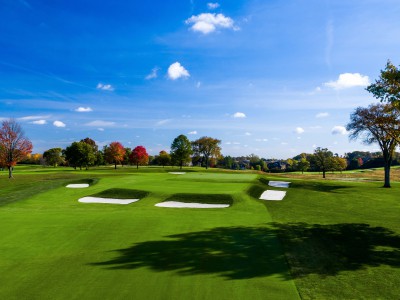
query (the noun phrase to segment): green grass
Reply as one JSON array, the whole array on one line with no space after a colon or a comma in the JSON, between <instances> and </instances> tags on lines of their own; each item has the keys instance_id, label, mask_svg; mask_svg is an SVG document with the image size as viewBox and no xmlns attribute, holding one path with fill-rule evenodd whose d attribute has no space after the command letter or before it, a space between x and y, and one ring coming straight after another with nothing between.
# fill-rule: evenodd
<instances>
[{"instance_id":1,"label":"green grass","mask_svg":"<svg viewBox=\"0 0 400 300\"><path fill-rule=\"evenodd\" d=\"M168 173L161 168L139 172L132 168L114 170L110 168L76 171L60 168L19 171L16 167L15 182L33 183L26 189L25 184L15 185L7 191L0 190L0 198L18 191L20 187L25 191L18 200L3 206L0 210L0 278L0 299L248 299L264 299L268 297L276 299L298 299L298 293L291 276L277 235L269 233L267 223L273 222L264 205L250 198L245 192L256 178L256 174L205 172L200 172L196 169L184 175L176 176ZM214 209L165 209L154 205L176 194L195 194L194 197L213 197L219 199L233 199L235 205L228 210ZM130 205L83 205L77 200L84 196L108 192L113 189L136 190L148 192L148 196ZM100 178L96 184L84 189L65 189L66 182L88 178ZM45 178L54 185L45 189L39 188ZM0 175L0 186L7 186L9 180Z\"/></svg>"},{"instance_id":2,"label":"green grass","mask_svg":"<svg viewBox=\"0 0 400 300\"><path fill-rule=\"evenodd\" d=\"M15 169L15 180L8 180L5 173L0 173L0 281L0 299L299 299L397 299L400 292L400 203L398 195L400 184L394 181L392 190L381 188L382 182L321 180L313 179L284 178L282 174L263 176L252 173L191 168L185 175L168 174L174 168L120 168L116 170L106 167L79 171L61 168L30 168ZM154 205L167 200L207 203L234 203L230 209L164 209ZM291 181L284 201L264 201L257 199L265 189L281 189L267 186L269 179ZM119 198L141 198L131 205L80 204L77 199L90 195ZM90 187L83 189L65 189L67 183L90 183Z\"/></svg>"}]
</instances>

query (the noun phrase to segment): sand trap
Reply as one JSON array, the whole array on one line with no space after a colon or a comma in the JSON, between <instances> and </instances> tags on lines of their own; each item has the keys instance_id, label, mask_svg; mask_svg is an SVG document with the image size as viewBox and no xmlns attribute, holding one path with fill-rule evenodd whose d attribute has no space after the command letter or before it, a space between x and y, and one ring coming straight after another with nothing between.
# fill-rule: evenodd
<instances>
[{"instance_id":1,"label":"sand trap","mask_svg":"<svg viewBox=\"0 0 400 300\"><path fill-rule=\"evenodd\" d=\"M290 182L280 181L269 181L269 184L267 185L274 187L289 188L289 186Z\"/></svg>"},{"instance_id":2,"label":"sand trap","mask_svg":"<svg viewBox=\"0 0 400 300\"><path fill-rule=\"evenodd\" d=\"M261 195L259 199L264 200L273 200L278 201L282 200L285 196L286 195L286 191L279 191L271 190L268 190L264 191L262 195Z\"/></svg>"},{"instance_id":3,"label":"sand trap","mask_svg":"<svg viewBox=\"0 0 400 300\"><path fill-rule=\"evenodd\" d=\"M85 188L89 187L89 184L69 184L65 187L70 188Z\"/></svg>"},{"instance_id":4,"label":"sand trap","mask_svg":"<svg viewBox=\"0 0 400 300\"><path fill-rule=\"evenodd\" d=\"M169 174L180 175L186 174L186 172L169 172Z\"/></svg>"},{"instance_id":5,"label":"sand trap","mask_svg":"<svg viewBox=\"0 0 400 300\"><path fill-rule=\"evenodd\" d=\"M129 204L137 201L140 199L120 199L108 198L90 197L84 197L78 200L78 201L82 203L97 203L116 204Z\"/></svg>"},{"instance_id":6,"label":"sand trap","mask_svg":"<svg viewBox=\"0 0 400 300\"><path fill-rule=\"evenodd\" d=\"M210 204L192 203L188 203L172 201L165 201L167 202L162 202L155 205L155 206L160 207L180 208L226 208L230 206L229 204Z\"/></svg>"}]
</instances>

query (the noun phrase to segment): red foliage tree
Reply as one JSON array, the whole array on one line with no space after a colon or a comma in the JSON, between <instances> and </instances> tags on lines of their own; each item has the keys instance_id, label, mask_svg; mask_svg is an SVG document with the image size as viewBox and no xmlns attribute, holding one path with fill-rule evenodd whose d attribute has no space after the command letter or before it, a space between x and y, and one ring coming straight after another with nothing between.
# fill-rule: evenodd
<instances>
[{"instance_id":1,"label":"red foliage tree","mask_svg":"<svg viewBox=\"0 0 400 300\"><path fill-rule=\"evenodd\" d=\"M17 163L23 159L32 152L32 143L25 136L21 126L13 119L3 121L0 130L0 163L1 167L7 167L9 171L9 178L13 178L12 174L13 168Z\"/></svg>"},{"instance_id":2,"label":"red foliage tree","mask_svg":"<svg viewBox=\"0 0 400 300\"><path fill-rule=\"evenodd\" d=\"M115 169L117 168L117 164L122 162L124 160L125 150L125 149L121 143L117 142L112 142L109 146L105 147L104 153L105 157L105 159L108 163L112 163L115 165Z\"/></svg>"},{"instance_id":3,"label":"red foliage tree","mask_svg":"<svg viewBox=\"0 0 400 300\"><path fill-rule=\"evenodd\" d=\"M136 165L138 169L139 165L146 165L148 164L149 156L147 152L145 147L141 146L136 146L132 151L129 158L131 163Z\"/></svg>"}]
</instances>

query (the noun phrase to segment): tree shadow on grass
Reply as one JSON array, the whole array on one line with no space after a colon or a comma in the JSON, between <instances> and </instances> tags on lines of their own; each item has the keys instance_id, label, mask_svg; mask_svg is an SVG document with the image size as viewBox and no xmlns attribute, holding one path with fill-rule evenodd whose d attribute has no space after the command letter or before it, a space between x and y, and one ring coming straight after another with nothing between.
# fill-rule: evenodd
<instances>
[{"instance_id":1,"label":"tree shadow on grass","mask_svg":"<svg viewBox=\"0 0 400 300\"><path fill-rule=\"evenodd\" d=\"M398 268L400 265L400 236L394 232L386 228L380 227L371 227L367 224L340 224L326 225L299 223L292 223L286 224L272 223L282 241L291 270L293 277L299 277L311 274L318 274L324 276L333 276L342 271L353 271L370 267L376 267L381 265L385 265Z\"/></svg>"},{"instance_id":2,"label":"tree shadow on grass","mask_svg":"<svg viewBox=\"0 0 400 300\"><path fill-rule=\"evenodd\" d=\"M94 263L91 265L106 266L110 269L134 269L142 267L148 267L157 271L176 271L179 275L213 274L229 279L245 279L275 274L281 275L285 280L289 279L288 269L277 238L274 232L268 228L238 227L228 227L226 228L217 228L205 231L181 234L168 236L166 240L150 241L135 244L129 248L114 250L119 254L116 258L103 262Z\"/></svg>"},{"instance_id":3,"label":"tree shadow on grass","mask_svg":"<svg viewBox=\"0 0 400 300\"><path fill-rule=\"evenodd\" d=\"M148 267L157 271L176 271L179 275L213 274L229 279L245 279L273 275L278 275L285 280L291 279L287 268L286 259L289 263L292 277L299 277L311 274L317 274L323 276L333 276L342 271L353 271L367 267L375 267L381 265L400 267L400 236L386 228L378 227L371 227L366 224L344 224L324 225L300 223L281 224L272 222L268 227L231 227L217 228L205 231L172 235L163 240L142 242L123 249L114 250L119 256L108 261L94 263L90 265L105 266L110 269L134 269L142 267ZM286 258L277 238L278 234L286 252Z\"/></svg>"},{"instance_id":4,"label":"tree shadow on grass","mask_svg":"<svg viewBox=\"0 0 400 300\"><path fill-rule=\"evenodd\" d=\"M349 186L336 184L329 183L315 182L312 181L308 182L300 181L302 182L293 182L290 184L290 188L304 189L313 191L322 192L336 193L343 189L349 188Z\"/></svg>"}]
</instances>

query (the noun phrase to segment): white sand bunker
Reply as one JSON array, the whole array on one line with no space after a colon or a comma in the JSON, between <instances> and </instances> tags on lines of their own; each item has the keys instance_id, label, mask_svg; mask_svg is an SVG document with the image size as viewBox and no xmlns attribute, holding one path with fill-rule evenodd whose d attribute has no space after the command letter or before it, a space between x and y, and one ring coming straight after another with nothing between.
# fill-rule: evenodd
<instances>
[{"instance_id":1,"label":"white sand bunker","mask_svg":"<svg viewBox=\"0 0 400 300\"><path fill-rule=\"evenodd\" d=\"M85 188L89 187L89 184L69 184L65 187L70 188Z\"/></svg>"},{"instance_id":2,"label":"white sand bunker","mask_svg":"<svg viewBox=\"0 0 400 300\"><path fill-rule=\"evenodd\" d=\"M226 208L230 206L229 204L212 204L192 203L188 203L173 201L165 201L167 202L162 202L155 205L155 206L160 207L179 208Z\"/></svg>"},{"instance_id":3,"label":"white sand bunker","mask_svg":"<svg viewBox=\"0 0 400 300\"><path fill-rule=\"evenodd\" d=\"M182 175L187 173L185 172L169 172L169 174L178 175Z\"/></svg>"},{"instance_id":4,"label":"white sand bunker","mask_svg":"<svg viewBox=\"0 0 400 300\"><path fill-rule=\"evenodd\" d=\"M269 181L268 185L274 187L289 188L289 186L290 182L280 181Z\"/></svg>"},{"instance_id":5,"label":"white sand bunker","mask_svg":"<svg viewBox=\"0 0 400 300\"><path fill-rule=\"evenodd\" d=\"M116 204L129 204L137 201L140 199L120 199L108 198L90 197L84 197L78 200L78 201L82 203L97 203Z\"/></svg>"},{"instance_id":6,"label":"white sand bunker","mask_svg":"<svg viewBox=\"0 0 400 300\"><path fill-rule=\"evenodd\" d=\"M267 190L263 192L259 199L264 200L273 200L278 201L282 200L285 196L286 195L286 191L279 191L271 190Z\"/></svg>"}]
</instances>

